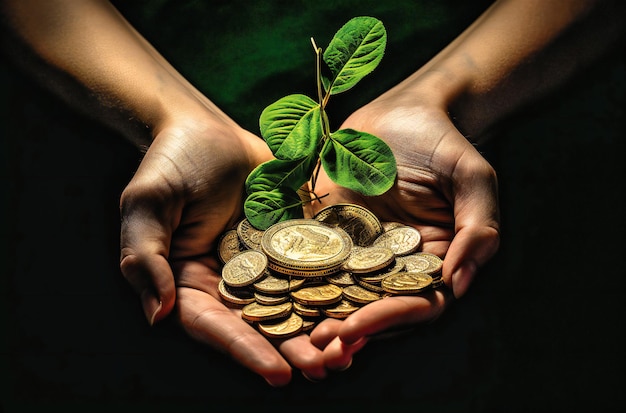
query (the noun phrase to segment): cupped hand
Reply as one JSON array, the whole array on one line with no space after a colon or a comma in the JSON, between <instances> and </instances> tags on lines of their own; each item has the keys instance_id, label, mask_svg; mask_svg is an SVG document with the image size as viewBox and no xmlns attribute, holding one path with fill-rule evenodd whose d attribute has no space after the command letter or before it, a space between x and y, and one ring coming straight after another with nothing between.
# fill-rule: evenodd
<instances>
[{"instance_id":1,"label":"cupped hand","mask_svg":"<svg viewBox=\"0 0 626 413\"><path fill-rule=\"evenodd\" d=\"M422 250L444 258L442 276L447 287L421 296L400 296L388 297L365 306L344 320L324 320L311 334L312 342L324 351L327 367L339 370L350 365L353 354L362 348L370 337L390 330L435 320L452 300L465 294L479 268L495 254L499 246L499 215L496 174L491 166L476 149L455 127L445 110L423 105L418 106L409 100L387 98L383 96L362 108L349 117L342 126L373 134L384 140L391 148L396 159L398 172L396 184L384 195L376 197L364 197L335 184L322 172L316 183L315 192L319 196L329 193L321 202L312 204L313 211L339 202L350 202L365 206L377 215L381 221L396 221L411 225L419 230L422 236Z\"/></svg>"},{"instance_id":2,"label":"cupped hand","mask_svg":"<svg viewBox=\"0 0 626 413\"><path fill-rule=\"evenodd\" d=\"M210 118L204 122L197 119L174 122L159 131L121 197L121 269L124 276L139 295L148 321L152 324L173 312L185 331L194 338L227 354L277 387L290 382L292 365L309 377L319 379L326 375L321 351L310 343L308 334L280 342L270 342L241 318L240 310L229 308L220 299L217 287L220 277L220 263L215 254L215 249L221 233L242 218L243 184L250 169L271 156L266 144L261 139L242 129L229 120Z\"/></svg>"}]
</instances>

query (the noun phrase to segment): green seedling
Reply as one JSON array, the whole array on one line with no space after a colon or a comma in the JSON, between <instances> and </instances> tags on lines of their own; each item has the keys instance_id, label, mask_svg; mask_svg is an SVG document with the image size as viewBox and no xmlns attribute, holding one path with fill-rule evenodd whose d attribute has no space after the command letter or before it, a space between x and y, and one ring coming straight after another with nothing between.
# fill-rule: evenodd
<instances>
[{"instance_id":1,"label":"green seedling","mask_svg":"<svg viewBox=\"0 0 626 413\"><path fill-rule=\"evenodd\" d=\"M321 199L315 193L315 184L321 167L329 178L338 185L355 191L366 196L378 196L391 189L396 177L396 163L392 152L385 142L373 135L351 129L342 129L332 132L326 110L330 97L350 89L379 65L385 51L387 35L383 25L376 17L354 17L337 31L325 51L318 47L312 37L311 41L316 55L317 101L303 94L294 94L283 97L264 109L259 120L261 135L273 153L274 159L261 164L250 173L245 183L247 197L244 204L244 212L249 222L258 229L263 230L280 221L303 217L303 204L311 199ZM327 65L327 75L322 74L322 63ZM302 186L307 183L309 188L303 191Z\"/></svg>"}]
</instances>

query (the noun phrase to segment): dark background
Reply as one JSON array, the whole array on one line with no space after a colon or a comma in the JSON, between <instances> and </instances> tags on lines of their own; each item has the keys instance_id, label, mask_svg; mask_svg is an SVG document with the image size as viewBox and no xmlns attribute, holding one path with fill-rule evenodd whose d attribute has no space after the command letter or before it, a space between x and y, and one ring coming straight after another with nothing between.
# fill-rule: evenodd
<instances>
[{"instance_id":1,"label":"dark background","mask_svg":"<svg viewBox=\"0 0 626 413\"><path fill-rule=\"evenodd\" d=\"M0 412L190 412L194 411L289 412L413 411L418 412L618 412L626 408L624 346L624 212L624 41L556 92L508 119L492 142L480 149L498 172L502 213L502 247L480 274L469 293L438 320L407 335L370 343L355 359L351 369L314 384L296 374L290 386L276 390L228 358L189 339L170 319L153 328L147 326L138 300L119 272L119 195L139 162L138 152L115 133L79 114L4 59L0 67L2 114L2 203L4 207L0 314L3 334L0 349ZM357 15L375 15L386 24L390 44L380 67L345 97L338 98L331 119L338 119L411 73L467 26L491 2L483 1L460 7L453 1L391 2L271 2L258 2L251 8L246 2L150 1L118 2L124 13L184 75L240 123L255 132L262 108L288 93L313 93L314 70L310 36L323 46L343 23Z\"/></svg>"}]
</instances>

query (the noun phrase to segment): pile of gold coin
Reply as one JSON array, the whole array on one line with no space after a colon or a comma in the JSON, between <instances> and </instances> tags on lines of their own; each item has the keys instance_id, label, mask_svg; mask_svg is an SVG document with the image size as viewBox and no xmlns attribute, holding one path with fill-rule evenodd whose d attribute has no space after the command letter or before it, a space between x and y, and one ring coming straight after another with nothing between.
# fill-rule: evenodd
<instances>
[{"instance_id":1,"label":"pile of gold coin","mask_svg":"<svg viewBox=\"0 0 626 413\"><path fill-rule=\"evenodd\" d=\"M224 302L242 309L242 318L257 327L260 332L271 338L287 338L309 330L326 317L342 319L367 304L391 295L415 295L443 285L441 274L443 260L436 255L420 251L422 241L420 232L413 227L394 222L381 222L370 210L355 204L336 204L322 209L313 218L282 221L263 231L256 229L245 219L222 235L218 248L219 257L223 264L219 292Z\"/></svg>"}]
</instances>

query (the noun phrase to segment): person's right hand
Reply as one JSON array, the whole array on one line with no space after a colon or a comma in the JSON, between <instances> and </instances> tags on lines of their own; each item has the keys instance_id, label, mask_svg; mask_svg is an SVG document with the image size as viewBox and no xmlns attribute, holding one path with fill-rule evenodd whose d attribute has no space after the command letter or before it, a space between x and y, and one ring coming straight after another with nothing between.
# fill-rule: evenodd
<instances>
[{"instance_id":1,"label":"person's right hand","mask_svg":"<svg viewBox=\"0 0 626 413\"><path fill-rule=\"evenodd\" d=\"M162 319L175 309L175 315L185 331L192 337L230 355L241 364L260 375L274 386L285 385L291 380L291 366L299 369L310 379L321 379L326 375L321 350L311 345L308 334L273 344L242 319L240 310L228 308L220 299L218 288L221 264L214 253L221 234L241 219L244 181L251 168L272 156L264 141L239 127L230 119L218 115L202 122L201 117L173 122L159 131L131 181L121 195L121 269L124 276L140 296L145 314L151 324Z\"/></svg>"}]
</instances>

